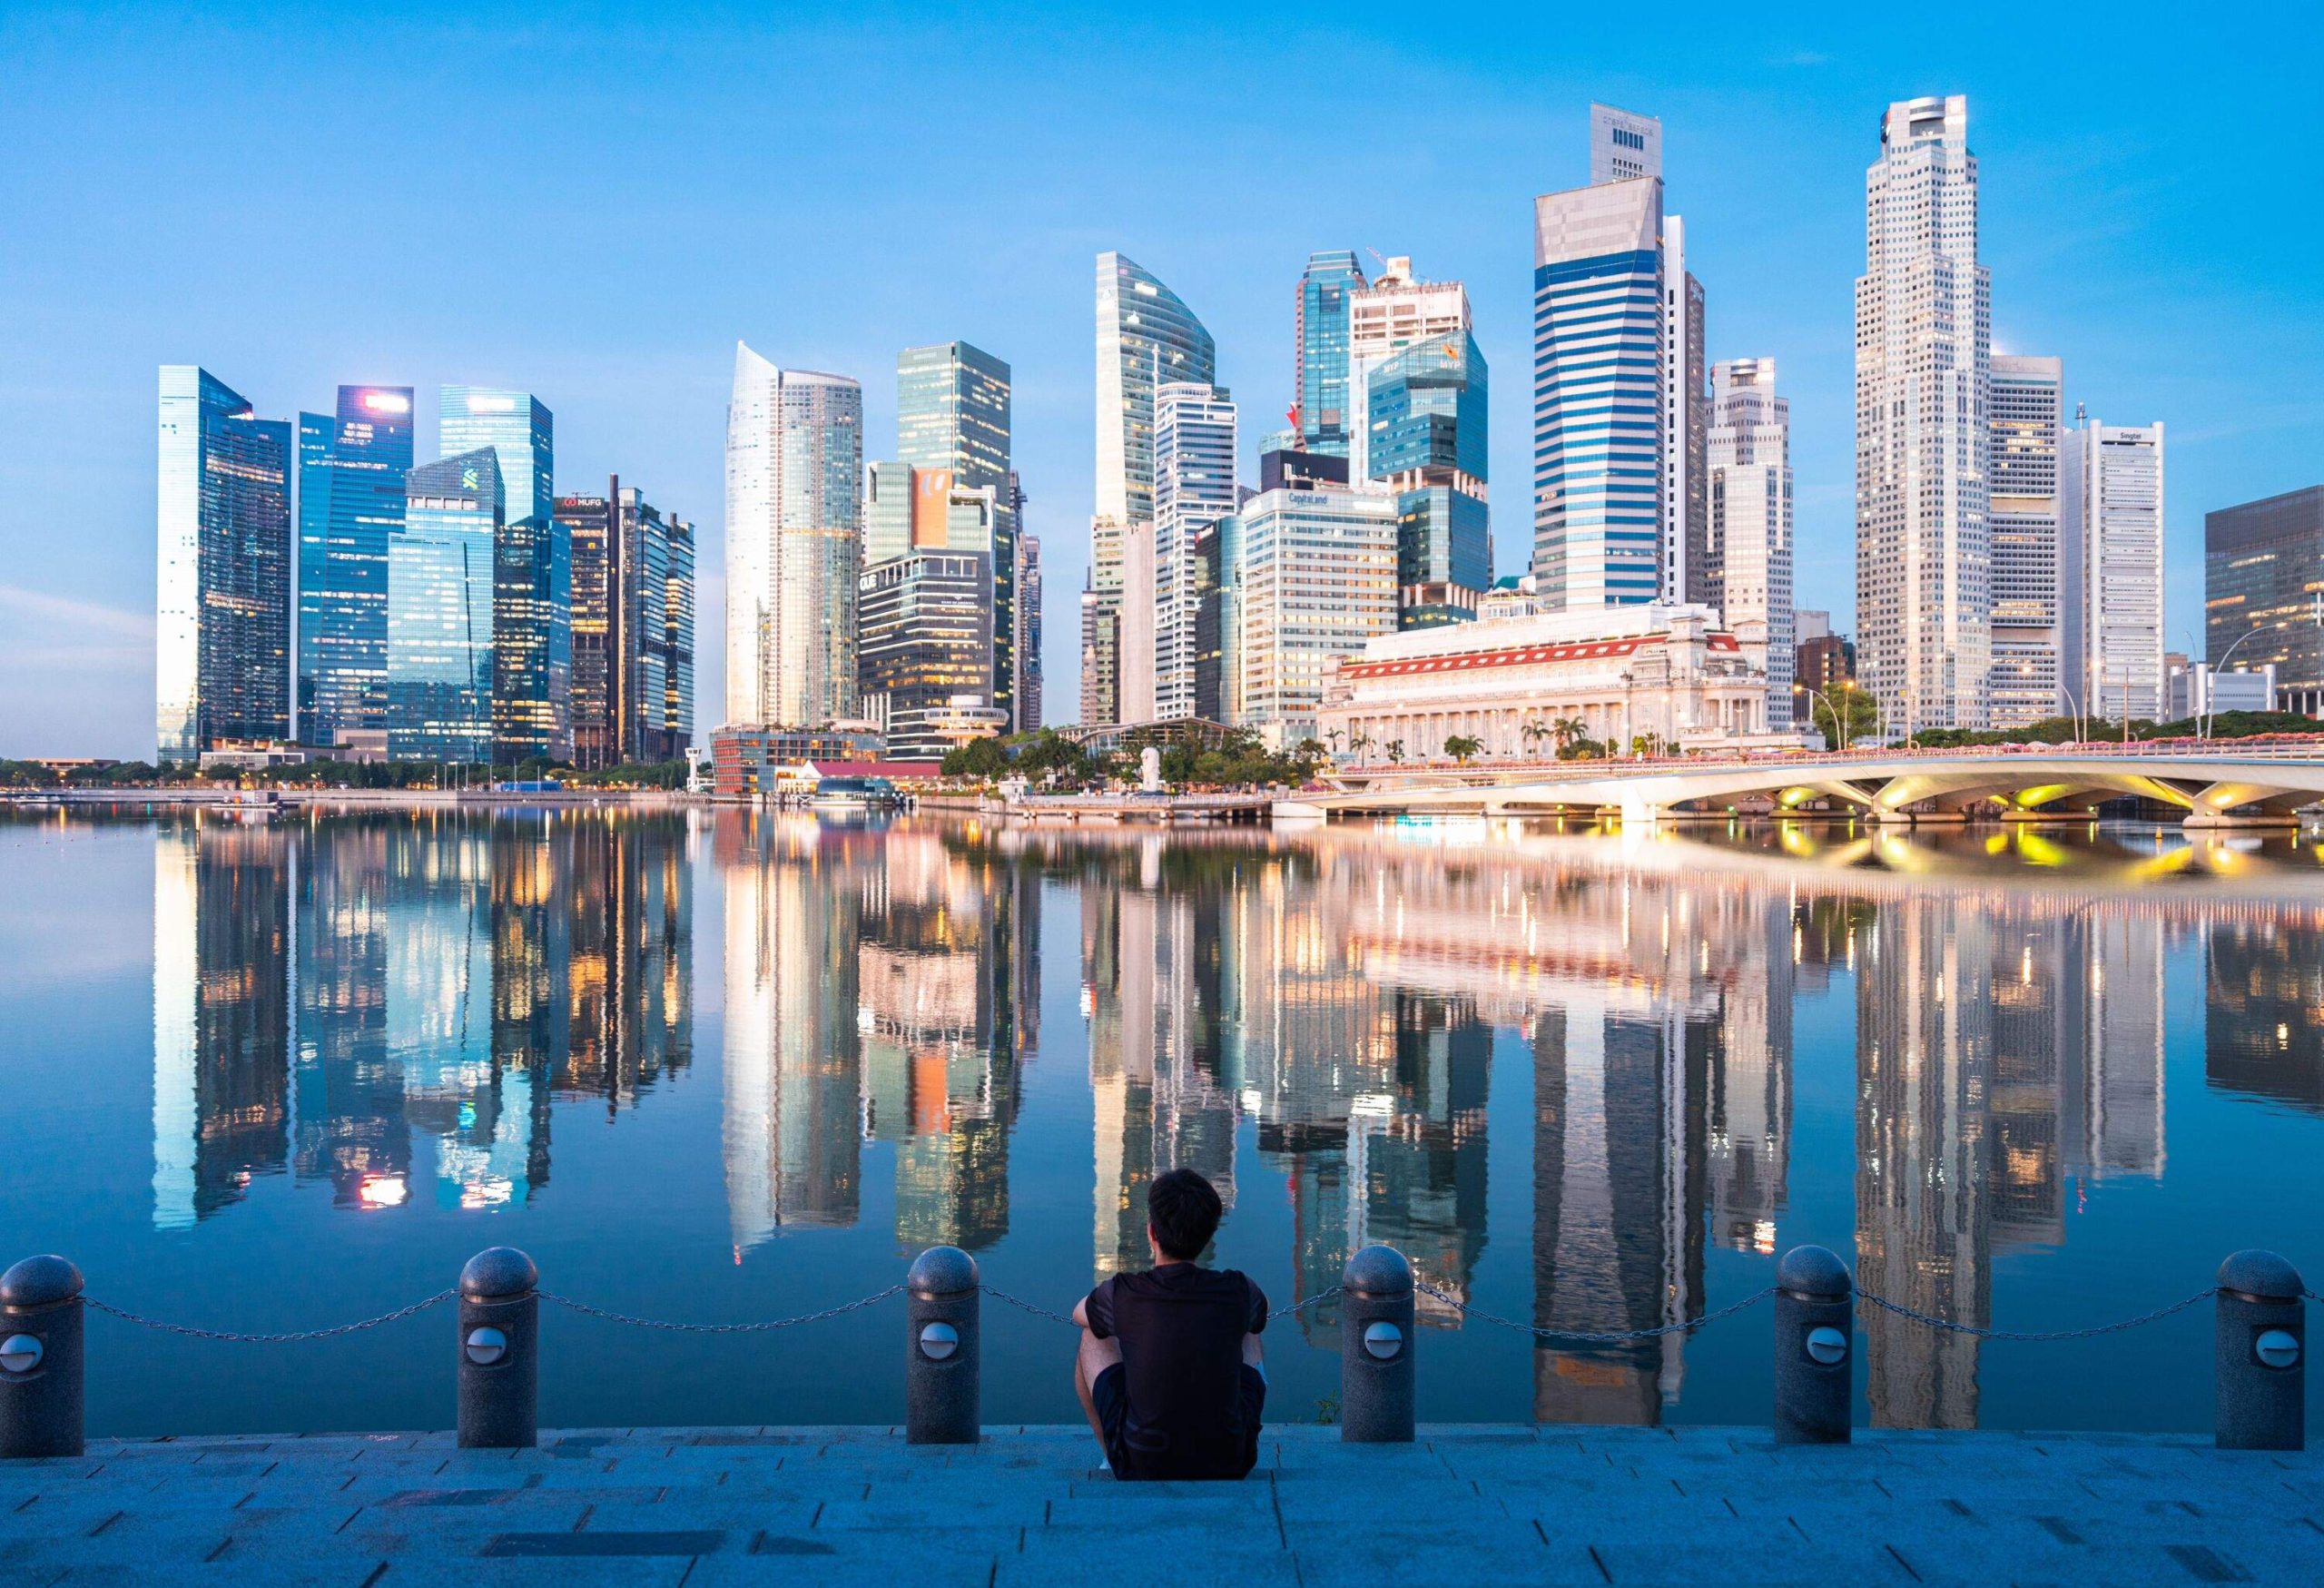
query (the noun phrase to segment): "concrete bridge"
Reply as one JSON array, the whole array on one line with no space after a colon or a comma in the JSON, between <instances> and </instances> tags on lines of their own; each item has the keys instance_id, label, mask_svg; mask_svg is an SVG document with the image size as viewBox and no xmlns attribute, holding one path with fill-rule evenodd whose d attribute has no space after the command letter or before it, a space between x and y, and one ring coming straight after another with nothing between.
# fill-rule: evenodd
<instances>
[{"instance_id":1,"label":"concrete bridge","mask_svg":"<svg viewBox=\"0 0 2324 1588\"><path fill-rule=\"evenodd\" d=\"M1721 758L1695 756L1630 761L1489 763L1468 766L1343 767L1330 786L1275 805L1276 817L1325 816L1346 813L1479 813L1490 815L1616 814L1630 824L1690 809L1723 810L1739 801L1767 800L1777 812L1820 805L1873 822L1963 822L1977 814L2020 820L2083 815L2101 800L2132 795L2177 807L2188 827L2297 824L2299 809L2324 801L2324 737L2270 741L2174 741L1796 754Z\"/></svg>"}]
</instances>

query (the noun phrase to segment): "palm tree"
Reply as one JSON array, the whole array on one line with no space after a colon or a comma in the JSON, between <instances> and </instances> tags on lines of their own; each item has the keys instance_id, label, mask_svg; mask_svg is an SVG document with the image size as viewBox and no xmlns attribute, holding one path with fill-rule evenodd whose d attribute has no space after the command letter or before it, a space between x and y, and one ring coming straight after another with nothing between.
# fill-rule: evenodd
<instances>
[{"instance_id":1,"label":"palm tree","mask_svg":"<svg viewBox=\"0 0 2324 1588\"><path fill-rule=\"evenodd\" d=\"M1405 753L1403 742L1400 739L1389 741L1385 747L1385 753L1391 763L1400 764Z\"/></svg>"},{"instance_id":2,"label":"palm tree","mask_svg":"<svg viewBox=\"0 0 2324 1588\"><path fill-rule=\"evenodd\" d=\"M1551 732L1558 748L1561 750L1570 744L1581 740L1587 736L1587 724L1581 719L1571 716L1557 718L1551 725Z\"/></svg>"},{"instance_id":3,"label":"palm tree","mask_svg":"<svg viewBox=\"0 0 2324 1588\"><path fill-rule=\"evenodd\" d=\"M1443 745L1444 752L1464 767L1482 748L1482 740L1472 736L1456 735L1448 737Z\"/></svg>"},{"instance_id":4,"label":"palm tree","mask_svg":"<svg viewBox=\"0 0 2324 1588\"><path fill-rule=\"evenodd\" d=\"M1538 745L1541 739L1552 734L1553 730L1544 725L1537 718L1528 718L1520 725L1519 734L1530 754L1538 755Z\"/></svg>"},{"instance_id":5,"label":"palm tree","mask_svg":"<svg viewBox=\"0 0 2324 1588\"><path fill-rule=\"evenodd\" d=\"M1375 742L1367 733L1357 729L1350 737L1349 747L1351 755L1359 761L1375 745Z\"/></svg>"}]
</instances>

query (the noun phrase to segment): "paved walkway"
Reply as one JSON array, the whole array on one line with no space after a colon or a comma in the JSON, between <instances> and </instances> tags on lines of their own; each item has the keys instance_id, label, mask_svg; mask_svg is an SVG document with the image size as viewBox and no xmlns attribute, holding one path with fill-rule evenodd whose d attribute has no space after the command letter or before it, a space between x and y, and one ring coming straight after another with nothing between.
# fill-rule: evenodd
<instances>
[{"instance_id":1,"label":"paved walkway","mask_svg":"<svg viewBox=\"0 0 2324 1588\"><path fill-rule=\"evenodd\" d=\"M103 1441L77 1461L0 1464L0 1588L59 1583L550 1585L891 1583L930 1588L1169 1583L1175 1588L1369 1585L1751 1582L2221 1583L2324 1582L2324 1455L2223 1455L2191 1437L1878 1433L1844 1449L1778 1450L1760 1429L1634 1429L1467 1425L1425 1428L1412 1447L1345 1447L1327 1427L1272 1430L1261 1470L1243 1485L1119 1484L1092 1466L1086 1434L1056 1426L990 1431L977 1448L911 1448L895 1429L639 1429L549 1434L537 1452L459 1452L448 1435Z\"/></svg>"}]
</instances>

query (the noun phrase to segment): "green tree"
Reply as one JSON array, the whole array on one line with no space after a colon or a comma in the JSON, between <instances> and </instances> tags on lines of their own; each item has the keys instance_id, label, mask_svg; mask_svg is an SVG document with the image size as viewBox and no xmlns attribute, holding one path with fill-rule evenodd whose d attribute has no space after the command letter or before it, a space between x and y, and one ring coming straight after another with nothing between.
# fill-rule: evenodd
<instances>
[{"instance_id":1,"label":"green tree","mask_svg":"<svg viewBox=\"0 0 2324 1588\"><path fill-rule=\"evenodd\" d=\"M1456 735L1446 737L1443 746L1444 753L1458 764L1464 766L1482 751L1482 742L1474 736Z\"/></svg>"},{"instance_id":2,"label":"green tree","mask_svg":"<svg viewBox=\"0 0 2324 1588\"><path fill-rule=\"evenodd\" d=\"M1405 755L1404 742L1401 739L1396 739L1389 742L1385 747L1385 754L1392 764L1400 765Z\"/></svg>"},{"instance_id":3,"label":"green tree","mask_svg":"<svg viewBox=\"0 0 2324 1588\"><path fill-rule=\"evenodd\" d=\"M996 738L980 737L957 746L941 757L940 769L945 776L992 780L1007 774L1013 767L1008 752Z\"/></svg>"}]
</instances>

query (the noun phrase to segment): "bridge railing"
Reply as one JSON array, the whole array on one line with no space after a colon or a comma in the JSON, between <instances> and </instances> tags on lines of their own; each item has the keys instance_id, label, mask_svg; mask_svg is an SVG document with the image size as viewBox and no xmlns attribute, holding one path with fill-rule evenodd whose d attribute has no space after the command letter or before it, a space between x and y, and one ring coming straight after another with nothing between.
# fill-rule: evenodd
<instances>
[{"instance_id":1,"label":"bridge railing","mask_svg":"<svg viewBox=\"0 0 2324 1588\"><path fill-rule=\"evenodd\" d=\"M1465 764L1444 759L1395 763L1345 763L1334 768L1335 774L1386 777L1426 773L1475 775L1525 772L1549 774L1547 780L1591 780L1645 772L1725 770L1738 767L1842 767L1910 760L1987 760L2017 757L2067 757L2089 759L2199 759L2324 762L2324 735L2258 737L2234 740L2198 739L2105 741L1905 748L1684 754L1572 760L1537 757L1481 757Z\"/></svg>"},{"instance_id":2,"label":"bridge railing","mask_svg":"<svg viewBox=\"0 0 2324 1588\"><path fill-rule=\"evenodd\" d=\"M898 1285L792 1317L705 1324L645 1317L599 1307L542 1288L534 1261L514 1248L494 1247L469 1259L455 1286L379 1316L300 1332L241 1332L162 1321L84 1294L81 1271L60 1256L30 1257L0 1275L0 1458L78 1457L84 1450L85 1314L94 1310L127 1325L221 1344L288 1346L383 1327L455 1302L456 1428L461 1447L526 1448L537 1443L540 1375L548 1356L540 1315L542 1302L612 1326L708 1336L764 1336L862 1312L904 1295L906 1435L912 1444L973 1444L981 1436L981 1300L986 1295L1046 1322L1073 1328L1071 1317L985 1285L974 1257L950 1246L922 1251ZM1349 1258L1339 1283L1273 1315L1282 1318L1337 1300L1340 1328L1339 1426L1346 1442L1402 1443L1415 1438L1417 1296L1487 1326L1585 1349L1691 1333L1773 1299L1774 1433L1779 1443L1846 1443L1852 1427L1855 1321L1860 1307L1875 1307L1907 1326L1999 1342L2058 1343L2122 1332L2214 1302L2215 1443L2222 1449L2297 1450L2304 1447L2305 1302L2317 1298L2290 1263L2269 1251L2232 1253L2208 1287L2135 1316L2087 1327L2043 1331L2002 1330L1957 1323L1858 1288L1843 1260L1822 1247L1795 1247L1779 1260L1773 1284L1703 1315L1635 1329L1590 1331L1516 1322L1418 1279L1400 1251L1372 1245Z\"/></svg>"}]
</instances>

